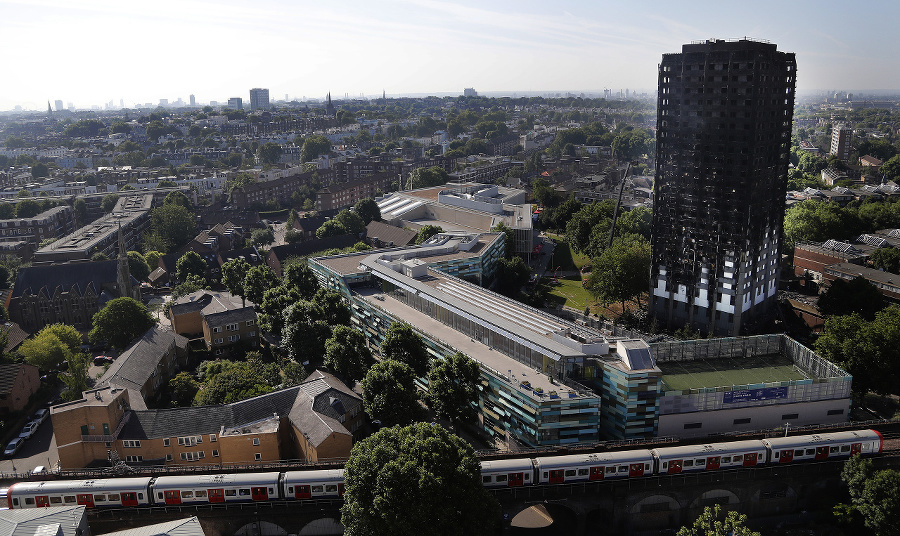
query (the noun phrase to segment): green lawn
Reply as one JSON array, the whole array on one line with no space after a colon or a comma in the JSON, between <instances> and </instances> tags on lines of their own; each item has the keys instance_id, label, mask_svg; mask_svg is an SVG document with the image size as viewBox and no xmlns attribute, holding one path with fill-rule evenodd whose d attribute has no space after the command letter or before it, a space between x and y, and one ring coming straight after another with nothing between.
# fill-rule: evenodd
<instances>
[{"instance_id":1,"label":"green lawn","mask_svg":"<svg viewBox=\"0 0 900 536\"><path fill-rule=\"evenodd\" d=\"M804 379L809 377L794 366L790 359L782 356L770 356L739 359L716 359L657 363L663 374L662 379L665 390L682 390L739 385L743 385Z\"/></svg>"},{"instance_id":2,"label":"green lawn","mask_svg":"<svg viewBox=\"0 0 900 536\"><path fill-rule=\"evenodd\" d=\"M548 233L548 236L553 239L556 245L552 259L548 267L548 271L552 271L559 267L563 271L568 271L579 270L585 265L590 263L590 258L572 251L569 245L564 239L562 235Z\"/></svg>"},{"instance_id":3,"label":"green lawn","mask_svg":"<svg viewBox=\"0 0 900 536\"><path fill-rule=\"evenodd\" d=\"M578 280L566 279L559 279L559 285L551 287L550 295L558 297L564 300L563 305L574 308L582 312L586 306L594 303L594 299L588 291L582 287L582 283L580 277Z\"/></svg>"}]
</instances>

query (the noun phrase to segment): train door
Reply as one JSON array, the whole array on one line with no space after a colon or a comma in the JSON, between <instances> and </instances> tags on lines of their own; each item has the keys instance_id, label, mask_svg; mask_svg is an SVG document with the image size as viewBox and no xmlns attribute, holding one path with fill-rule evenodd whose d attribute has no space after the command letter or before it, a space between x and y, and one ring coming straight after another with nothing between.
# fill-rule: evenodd
<instances>
[{"instance_id":1,"label":"train door","mask_svg":"<svg viewBox=\"0 0 900 536\"><path fill-rule=\"evenodd\" d=\"M211 503L221 503L225 502L224 489L208 489L208 501Z\"/></svg>"},{"instance_id":2,"label":"train door","mask_svg":"<svg viewBox=\"0 0 900 536\"><path fill-rule=\"evenodd\" d=\"M121 500L123 506L138 506L137 496L136 492L126 492L121 494Z\"/></svg>"},{"instance_id":3,"label":"train door","mask_svg":"<svg viewBox=\"0 0 900 536\"><path fill-rule=\"evenodd\" d=\"M743 467L751 467L757 465L758 454L754 452L755 453L746 453L744 456Z\"/></svg>"},{"instance_id":4,"label":"train door","mask_svg":"<svg viewBox=\"0 0 900 536\"><path fill-rule=\"evenodd\" d=\"M524 474L520 472L518 473L512 473L508 474L508 487L519 487L524 485Z\"/></svg>"},{"instance_id":5,"label":"train door","mask_svg":"<svg viewBox=\"0 0 900 536\"><path fill-rule=\"evenodd\" d=\"M792 448L787 450L780 451L779 457L780 455L779 463L791 463L793 460L793 456L794 452Z\"/></svg>"},{"instance_id":6,"label":"train door","mask_svg":"<svg viewBox=\"0 0 900 536\"><path fill-rule=\"evenodd\" d=\"M824 460L828 458L829 451L829 447L825 446L820 447L816 447L815 460Z\"/></svg>"},{"instance_id":7,"label":"train door","mask_svg":"<svg viewBox=\"0 0 900 536\"><path fill-rule=\"evenodd\" d=\"M604 476L604 467L591 467L590 470L589 480L593 481L598 480L603 480Z\"/></svg>"},{"instance_id":8,"label":"train door","mask_svg":"<svg viewBox=\"0 0 900 536\"><path fill-rule=\"evenodd\" d=\"M558 484L564 482L564 470L549 470L549 484Z\"/></svg>"},{"instance_id":9,"label":"train door","mask_svg":"<svg viewBox=\"0 0 900 536\"><path fill-rule=\"evenodd\" d=\"M858 454L860 454L862 450L862 443L853 443L852 445L851 443L851 448L850 455L852 456Z\"/></svg>"},{"instance_id":10,"label":"train door","mask_svg":"<svg viewBox=\"0 0 900 536\"><path fill-rule=\"evenodd\" d=\"M36 495L35 500L36 507L49 507L50 503L49 502L49 496L37 496Z\"/></svg>"},{"instance_id":11,"label":"train door","mask_svg":"<svg viewBox=\"0 0 900 536\"><path fill-rule=\"evenodd\" d=\"M707 470L716 470L720 468L721 459L717 456L713 457L709 457L707 460L706 467Z\"/></svg>"},{"instance_id":12,"label":"train door","mask_svg":"<svg viewBox=\"0 0 900 536\"><path fill-rule=\"evenodd\" d=\"M631 463L629 467L629 477L636 477L644 475L644 462L638 463Z\"/></svg>"},{"instance_id":13,"label":"train door","mask_svg":"<svg viewBox=\"0 0 900 536\"><path fill-rule=\"evenodd\" d=\"M344 491L345 491L345 487L343 482L339 482L341 483L338 483L338 489L339 497L343 497Z\"/></svg>"},{"instance_id":14,"label":"train door","mask_svg":"<svg viewBox=\"0 0 900 536\"><path fill-rule=\"evenodd\" d=\"M682 472L682 460L672 460L668 462L668 468L667 472L670 474L676 474Z\"/></svg>"},{"instance_id":15,"label":"train door","mask_svg":"<svg viewBox=\"0 0 900 536\"><path fill-rule=\"evenodd\" d=\"M165 491L164 496L165 504L181 504L181 498L180 491L176 490L169 491Z\"/></svg>"},{"instance_id":16,"label":"train door","mask_svg":"<svg viewBox=\"0 0 900 536\"><path fill-rule=\"evenodd\" d=\"M90 494L76 494L76 501L78 505L83 505L87 507L94 507L93 496Z\"/></svg>"},{"instance_id":17,"label":"train door","mask_svg":"<svg viewBox=\"0 0 900 536\"><path fill-rule=\"evenodd\" d=\"M251 487L251 497L253 501L263 501L268 500L267 487Z\"/></svg>"},{"instance_id":18,"label":"train door","mask_svg":"<svg viewBox=\"0 0 900 536\"><path fill-rule=\"evenodd\" d=\"M296 485L295 488L295 497L299 499L306 499L311 498L311 489L310 485Z\"/></svg>"}]
</instances>

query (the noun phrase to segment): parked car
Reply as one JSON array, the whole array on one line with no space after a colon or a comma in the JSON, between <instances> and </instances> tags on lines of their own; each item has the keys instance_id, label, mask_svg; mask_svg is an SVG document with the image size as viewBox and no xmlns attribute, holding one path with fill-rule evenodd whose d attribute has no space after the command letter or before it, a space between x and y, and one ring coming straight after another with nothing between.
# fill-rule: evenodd
<instances>
[{"instance_id":1,"label":"parked car","mask_svg":"<svg viewBox=\"0 0 900 536\"><path fill-rule=\"evenodd\" d=\"M40 409L35 412L32 416L31 420L39 424L39 425L45 421L46 421L49 416L49 409Z\"/></svg>"},{"instance_id":2,"label":"parked car","mask_svg":"<svg viewBox=\"0 0 900 536\"><path fill-rule=\"evenodd\" d=\"M114 360L114 358L107 356L100 355L93 358L93 364L99 366L107 364L111 364Z\"/></svg>"},{"instance_id":3,"label":"parked car","mask_svg":"<svg viewBox=\"0 0 900 536\"><path fill-rule=\"evenodd\" d=\"M32 437L37 430L40 424L32 421L24 425L19 435L20 438L28 439Z\"/></svg>"},{"instance_id":4,"label":"parked car","mask_svg":"<svg viewBox=\"0 0 900 536\"><path fill-rule=\"evenodd\" d=\"M14 456L21 448L25 441L22 437L17 437L11 441L7 446L4 452L4 456L10 457Z\"/></svg>"}]
</instances>

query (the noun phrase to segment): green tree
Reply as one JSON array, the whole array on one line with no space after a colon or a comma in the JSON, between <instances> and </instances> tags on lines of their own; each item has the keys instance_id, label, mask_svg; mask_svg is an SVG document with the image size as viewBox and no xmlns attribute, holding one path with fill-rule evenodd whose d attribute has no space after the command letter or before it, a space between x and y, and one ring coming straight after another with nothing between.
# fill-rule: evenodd
<instances>
[{"instance_id":1,"label":"green tree","mask_svg":"<svg viewBox=\"0 0 900 536\"><path fill-rule=\"evenodd\" d=\"M278 144L271 142L267 142L260 146L257 151L257 155L261 163L271 165L277 164L283 152L282 147Z\"/></svg>"},{"instance_id":2,"label":"green tree","mask_svg":"<svg viewBox=\"0 0 900 536\"><path fill-rule=\"evenodd\" d=\"M592 257L598 256L607 245L612 216L615 204L611 201L607 200L600 202L595 202L584 207L573 215L566 226L566 238L570 245L577 251Z\"/></svg>"},{"instance_id":3,"label":"green tree","mask_svg":"<svg viewBox=\"0 0 900 536\"><path fill-rule=\"evenodd\" d=\"M33 365L44 371L56 370L62 363L68 360L72 353L64 342L61 341L55 334L39 332L32 338L25 340L20 346L18 351L24 358L26 363Z\"/></svg>"},{"instance_id":4,"label":"green tree","mask_svg":"<svg viewBox=\"0 0 900 536\"><path fill-rule=\"evenodd\" d=\"M0 289L8 289L10 285L10 280L11 274L8 268L4 265L0 264Z\"/></svg>"},{"instance_id":5,"label":"green tree","mask_svg":"<svg viewBox=\"0 0 900 536\"><path fill-rule=\"evenodd\" d=\"M141 282L146 281L151 271L150 267L145 258L142 254L136 251L128 251L127 254L130 274L137 280Z\"/></svg>"},{"instance_id":6,"label":"green tree","mask_svg":"<svg viewBox=\"0 0 900 536\"><path fill-rule=\"evenodd\" d=\"M875 268L884 270L896 274L900 274L900 250L892 247L878 248L871 254L870 258Z\"/></svg>"},{"instance_id":7,"label":"green tree","mask_svg":"<svg viewBox=\"0 0 900 536\"><path fill-rule=\"evenodd\" d=\"M372 221L381 221L381 213L377 203L373 198L367 198L359 201L354 205L353 210L362 219L364 224L367 225Z\"/></svg>"},{"instance_id":8,"label":"green tree","mask_svg":"<svg viewBox=\"0 0 900 536\"><path fill-rule=\"evenodd\" d=\"M144 258L150 268L151 272L159 267L159 260L163 255L160 251L150 250L145 249Z\"/></svg>"},{"instance_id":9,"label":"green tree","mask_svg":"<svg viewBox=\"0 0 900 536\"><path fill-rule=\"evenodd\" d=\"M500 222L490 229L493 232L499 232L504 234L504 257L507 259L512 259L516 254L516 234L515 230L509 227L502 222Z\"/></svg>"},{"instance_id":10,"label":"green tree","mask_svg":"<svg viewBox=\"0 0 900 536\"><path fill-rule=\"evenodd\" d=\"M471 446L462 439L439 426L421 423L411 426L384 429L355 444L345 467L346 488L341 520L348 536L414 536L425 534L440 536L496 533L499 529L499 505L481 484L480 465Z\"/></svg>"},{"instance_id":11,"label":"green tree","mask_svg":"<svg viewBox=\"0 0 900 536\"><path fill-rule=\"evenodd\" d=\"M478 363L461 353L457 353L434 364L429 374L429 385L425 400L430 408L440 417L448 419L451 423L460 422L473 422L477 416L478 392L477 387L480 381L480 369Z\"/></svg>"},{"instance_id":12,"label":"green tree","mask_svg":"<svg viewBox=\"0 0 900 536\"><path fill-rule=\"evenodd\" d=\"M339 212L334 219L337 220L347 233L358 235L364 231L365 227L365 223L361 216L354 212L345 209Z\"/></svg>"},{"instance_id":13,"label":"green tree","mask_svg":"<svg viewBox=\"0 0 900 536\"><path fill-rule=\"evenodd\" d=\"M246 296L243 284L246 277L250 269L250 265L242 258L235 258L223 264L221 269L222 273L222 282L231 294L239 296L246 300Z\"/></svg>"},{"instance_id":14,"label":"green tree","mask_svg":"<svg viewBox=\"0 0 900 536\"><path fill-rule=\"evenodd\" d=\"M171 294L171 298L175 300L181 297L207 288L207 283L204 278L193 274L188 274L185 278L178 283L172 290Z\"/></svg>"},{"instance_id":15,"label":"green tree","mask_svg":"<svg viewBox=\"0 0 900 536\"><path fill-rule=\"evenodd\" d=\"M321 155L331 153L331 142L323 136L319 135L314 135L305 139L301 151L301 162L305 163L316 159Z\"/></svg>"},{"instance_id":16,"label":"green tree","mask_svg":"<svg viewBox=\"0 0 900 536\"><path fill-rule=\"evenodd\" d=\"M112 211L115 207L117 203L119 198L118 194L113 193L109 193L104 196L101 201L101 206L104 212L108 213Z\"/></svg>"},{"instance_id":17,"label":"green tree","mask_svg":"<svg viewBox=\"0 0 900 536\"><path fill-rule=\"evenodd\" d=\"M546 207L556 207L561 201L559 194L547 180L543 178L536 178L532 183L532 194L537 202Z\"/></svg>"},{"instance_id":18,"label":"green tree","mask_svg":"<svg viewBox=\"0 0 900 536\"><path fill-rule=\"evenodd\" d=\"M370 367L362 381L363 393L363 403L366 413L373 418L381 421L384 426L407 425L424 417L423 409L420 405L415 383L415 373L407 364L388 359L379 362Z\"/></svg>"},{"instance_id":19,"label":"green tree","mask_svg":"<svg viewBox=\"0 0 900 536\"><path fill-rule=\"evenodd\" d=\"M189 198L181 191L174 191L167 194L163 201L163 205L174 205L184 207L186 210L191 211L193 207L193 205Z\"/></svg>"},{"instance_id":20,"label":"green tree","mask_svg":"<svg viewBox=\"0 0 900 536\"><path fill-rule=\"evenodd\" d=\"M282 347L287 349L289 358L296 362L301 363L320 361L324 355L326 342L332 335L332 327L319 317L319 312L313 303L301 300L288 307L284 312L284 326L282 331L283 337Z\"/></svg>"},{"instance_id":21,"label":"green tree","mask_svg":"<svg viewBox=\"0 0 900 536\"><path fill-rule=\"evenodd\" d=\"M146 306L130 297L121 297L109 301L101 310L94 314L92 321L93 326L89 333L89 337L92 342L108 341L115 348L124 349L136 338L142 335L156 323Z\"/></svg>"},{"instance_id":22,"label":"green tree","mask_svg":"<svg viewBox=\"0 0 900 536\"><path fill-rule=\"evenodd\" d=\"M312 298L320 288L319 282L314 273L309 267L305 259L302 259L295 262L288 262L284 269L284 285L296 289L302 298L308 300Z\"/></svg>"},{"instance_id":23,"label":"green tree","mask_svg":"<svg viewBox=\"0 0 900 536\"><path fill-rule=\"evenodd\" d=\"M251 243L257 247L263 247L274 243L275 239L273 230L268 226L261 229L254 229L251 235Z\"/></svg>"},{"instance_id":24,"label":"green tree","mask_svg":"<svg viewBox=\"0 0 900 536\"><path fill-rule=\"evenodd\" d=\"M31 199L23 199L16 204L16 218L32 218L41 212L41 206L38 201Z\"/></svg>"},{"instance_id":25,"label":"green tree","mask_svg":"<svg viewBox=\"0 0 900 536\"><path fill-rule=\"evenodd\" d=\"M292 305L304 299L295 288L283 284L275 287L270 288L263 293L262 302L258 305L259 315L259 324L262 329L276 336L281 336L283 332L284 322L284 312Z\"/></svg>"},{"instance_id":26,"label":"green tree","mask_svg":"<svg viewBox=\"0 0 900 536\"><path fill-rule=\"evenodd\" d=\"M104 253L98 251L91 256L91 262L99 262L106 261L110 260L108 256Z\"/></svg>"},{"instance_id":27,"label":"green tree","mask_svg":"<svg viewBox=\"0 0 900 536\"><path fill-rule=\"evenodd\" d=\"M341 378L348 381L348 385L352 386L355 382L364 379L367 370L376 362L366 344L365 336L359 331L348 326L338 325L333 328L332 336L325 342L325 355L324 364Z\"/></svg>"},{"instance_id":28,"label":"green tree","mask_svg":"<svg viewBox=\"0 0 900 536\"><path fill-rule=\"evenodd\" d=\"M15 212L16 206L12 203L2 203L0 206L0 219L11 219L15 217Z\"/></svg>"},{"instance_id":29,"label":"green tree","mask_svg":"<svg viewBox=\"0 0 900 536\"><path fill-rule=\"evenodd\" d=\"M889 536L900 535L900 527L896 522L900 517L900 472L889 469L876 471L871 461L856 454L846 461L842 470L841 478L848 487L852 508L862 515L865 525L876 534Z\"/></svg>"},{"instance_id":30,"label":"green tree","mask_svg":"<svg viewBox=\"0 0 900 536\"><path fill-rule=\"evenodd\" d=\"M84 226L87 222L87 210L86 203L84 199L80 197L74 200L73 207L74 215L78 226Z\"/></svg>"},{"instance_id":31,"label":"green tree","mask_svg":"<svg viewBox=\"0 0 900 536\"><path fill-rule=\"evenodd\" d=\"M874 319L876 313L885 307L886 303L885 298L878 289L862 276L859 276L850 281L839 278L831 282L826 291L820 295L818 302L818 309L823 313L830 316L845 315L857 313L867 320Z\"/></svg>"},{"instance_id":32,"label":"green tree","mask_svg":"<svg viewBox=\"0 0 900 536\"><path fill-rule=\"evenodd\" d=\"M323 223L316 231L316 237L320 239L347 234L347 231L339 221L334 218Z\"/></svg>"},{"instance_id":33,"label":"green tree","mask_svg":"<svg viewBox=\"0 0 900 536\"><path fill-rule=\"evenodd\" d=\"M191 405L200 387L199 383L187 372L181 371L169 381L169 390L171 394L171 400L174 407L186 407Z\"/></svg>"},{"instance_id":34,"label":"green tree","mask_svg":"<svg viewBox=\"0 0 900 536\"><path fill-rule=\"evenodd\" d=\"M66 347L73 354L78 352L82 343L82 338L80 333L72 326L61 323L54 323L43 328L38 334L51 334L57 337Z\"/></svg>"},{"instance_id":35,"label":"green tree","mask_svg":"<svg viewBox=\"0 0 900 536\"><path fill-rule=\"evenodd\" d=\"M384 359L397 361L409 365L417 377L424 377L429 369L430 358L423 340L412 328L409 324L402 322L394 322L386 332L380 348L381 355Z\"/></svg>"},{"instance_id":36,"label":"green tree","mask_svg":"<svg viewBox=\"0 0 900 536\"><path fill-rule=\"evenodd\" d=\"M194 405L202 405L225 404L231 403L261 395L272 391L272 387L267 384L259 369L246 362L229 362L222 371L211 377L195 395Z\"/></svg>"},{"instance_id":37,"label":"green tree","mask_svg":"<svg viewBox=\"0 0 900 536\"><path fill-rule=\"evenodd\" d=\"M894 181L900 181L900 155L895 155L883 163L879 171L883 178Z\"/></svg>"},{"instance_id":38,"label":"green tree","mask_svg":"<svg viewBox=\"0 0 900 536\"><path fill-rule=\"evenodd\" d=\"M199 254L193 251L188 251L177 260L176 265L176 278L180 281L186 281L188 277L192 275L202 279L206 275L207 264Z\"/></svg>"},{"instance_id":39,"label":"green tree","mask_svg":"<svg viewBox=\"0 0 900 536\"><path fill-rule=\"evenodd\" d=\"M151 227L154 233L163 239L168 246L166 251L173 252L191 240L196 234L197 226L194 214L181 205L169 204L154 209L151 213Z\"/></svg>"},{"instance_id":40,"label":"green tree","mask_svg":"<svg viewBox=\"0 0 900 536\"><path fill-rule=\"evenodd\" d=\"M69 365L67 371L59 376L59 378L67 388L62 394L62 398L67 401L71 401L80 399L84 391L88 389L88 370L90 362L90 356L85 353L75 353L68 356L67 360Z\"/></svg>"},{"instance_id":41,"label":"green tree","mask_svg":"<svg viewBox=\"0 0 900 536\"><path fill-rule=\"evenodd\" d=\"M415 242L417 244L421 244L425 242L432 237L438 234L443 232L443 230L440 226L428 224L420 228L417 234Z\"/></svg>"},{"instance_id":42,"label":"green tree","mask_svg":"<svg viewBox=\"0 0 900 536\"><path fill-rule=\"evenodd\" d=\"M784 232L788 246L792 247L800 241L813 241L820 242L834 238L842 238L852 229L845 215L837 204L832 202L822 202L814 200L806 200L792 207L786 211L784 222Z\"/></svg>"},{"instance_id":43,"label":"green tree","mask_svg":"<svg viewBox=\"0 0 900 536\"><path fill-rule=\"evenodd\" d=\"M421 167L414 170L410 173L407 179L407 190L445 185L451 179L446 170L438 166L434 166L429 168Z\"/></svg>"},{"instance_id":44,"label":"green tree","mask_svg":"<svg viewBox=\"0 0 900 536\"><path fill-rule=\"evenodd\" d=\"M49 168L45 163L39 162L32 166L31 173L33 178L40 178L49 176Z\"/></svg>"},{"instance_id":45,"label":"green tree","mask_svg":"<svg viewBox=\"0 0 900 536\"><path fill-rule=\"evenodd\" d=\"M280 285L280 281L277 275L266 265L262 265L253 267L248 270L243 282L244 297L254 304L261 304L265 291Z\"/></svg>"},{"instance_id":46,"label":"green tree","mask_svg":"<svg viewBox=\"0 0 900 536\"><path fill-rule=\"evenodd\" d=\"M756 532L745 526L747 516L734 511L724 512L721 505L717 504L713 507L706 506L701 514L694 522L692 526L684 526L677 532L677 536L760 536L760 533Z\"/></svg>"},{"instance_id":47,"label":"green tree","mask_svg":"<svg viewBox=\"0 0 900 536\"><path fill-rule=\"evenodd\" d=\"M499 259L495 278L497 282L497 290L499 293L509 297L515 297L519 295L521 289L528 281L530 276L531 270L521 257L516 256L511 259L503 258Z\"/></svg>"},{"instance_id":48,"label":"green tree","mask_svg":"<svg viewBox=\"0 0 900 536\"><path fill-rule=\"evenodd\" d=\"M350 325L350 311L341 294L333 289L323 288L319 288L316 292L312 299L317 318L326 322L329 326Z\"/></svg>"},{"instance_id":49,"label":"green tree","mask_svg":"<svg viewBox=\"0 0 900 536\"><path fill-rule=\"evenodd\" d=\"M600 256L593 260L591 274L584 286L602 303L607 304L619 301L625 310L625 301L636 297L640 307L640 295L648 289L650 265L650 245L641 235L632 235L628 237L616 238L612 247L603 251Z\"/></svg>"}]
</instances>

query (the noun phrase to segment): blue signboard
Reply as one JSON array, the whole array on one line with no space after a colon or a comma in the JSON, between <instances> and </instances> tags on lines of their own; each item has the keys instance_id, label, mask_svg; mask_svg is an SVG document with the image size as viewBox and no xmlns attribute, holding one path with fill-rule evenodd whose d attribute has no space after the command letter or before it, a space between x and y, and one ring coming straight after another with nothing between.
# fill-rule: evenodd
<instances>
[{"instance_id":1,"label":"blue signboard","mask_svg":"<svg viewBox=\"0 0 900 536\"><path fill-rule=\"evenodd\" d=\"M736 403L762 401L774 399L786 398L788 387L774 387L769 388L746 390L724 392L723 403Z\"/></svg>"}]
</instances>

